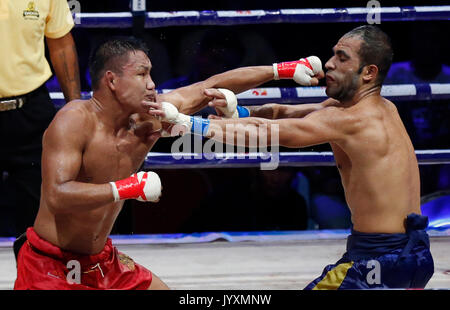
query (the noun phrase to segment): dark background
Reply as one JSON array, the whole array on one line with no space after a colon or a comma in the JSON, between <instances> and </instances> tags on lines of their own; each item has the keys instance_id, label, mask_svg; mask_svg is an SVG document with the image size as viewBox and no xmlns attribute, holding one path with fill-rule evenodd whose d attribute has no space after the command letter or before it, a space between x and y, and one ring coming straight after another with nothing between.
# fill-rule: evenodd
<instances>
[{"instance_id":1,"label":"dark background","mask_svg":"<svg viewBox=\"0 0 450 310\"><path fill-rule=\"evenodd\" d=\"M338 172L335 167L286 168L269 171L262 171L256 168L236 168L155 170L160 176L164 185L164 192L160 202L156 204L127 201L115 225L113 233L120 234L143 233L168 233L214 231L285 230L340 228L350 228L350 215L346 206ZM106 36L140 34L150 47L150 58L153 64L152 77L158 88L173 88L193 83L220 72L242 66L267 65L276 62L293 60L316 54L324 63L331 55L331 49L342 35L362 23L321 23L317 24L270 24L231 26L192 26L145 29L142 33L132 29L87 29L76 27L72 32L76 41L81 69L82 91L90 91L90 80L87 70L89 51ZM394 63L413 63L411 74L425 82L450 82L450 76L443 76L444 66L450 66L450 21L405 21L401 22L383 22L378 26L391 37L394 50ZM416 149L450 149L449 111L450 105L448 100L396 103ZM366 7L367 1L167 1L147 1L147 11L222 10L232 10L300 8ZM450 170L448 165L421 165L422 196L450 189L449 180ZM129 11L128 1L81 1L81 12L116 12ZM443 5L447 3L436 1L379 1L384 6ZM160 139L152 150L156 152L169 152L173 139ZM293 81L268 82L264 87L297 87ZM328 144L302 149L302 151L330 151ZM399 76L408 79L405 73L392 77L388 84L401 84ZM51 91L59 91L51 80L48 84Z\"/></svg>"}]
</instances>

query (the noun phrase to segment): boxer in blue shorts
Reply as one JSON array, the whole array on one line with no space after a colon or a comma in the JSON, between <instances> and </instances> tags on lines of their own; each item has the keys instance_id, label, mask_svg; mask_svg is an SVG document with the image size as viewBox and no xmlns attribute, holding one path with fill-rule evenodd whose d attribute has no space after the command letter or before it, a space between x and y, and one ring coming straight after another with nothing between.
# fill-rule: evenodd
<instances>
[{"instance_id":1,"label":"boxer in blue shorts","mask_svg":"<svg viewBox=\"0 0 450 310\"><path fill-rule=\"evenodd\" d=\"M406 218L406 234L400 234L361 233L352 229L347 241L347 251L336 264L326 266L321 276L310 283L305 289L309 290L326 289L347 289L400 288L424 288L433 273L433 260L429 248L429 239L425 229L428 223L427 217L412 213Z\"/></svg>"},{"instance_id":2,"label":"boxer in blue shorts","mask_svg":"<svg viewBox=\"0 0 450 310\"><path fill-rule=\"evenodd\" d=\"M167 121L180 125L195 133L223 142L248 146L255 136L267 144L296 148L326 143L330 144L341 178L347 203L352 215L352 230L347 242L347 251L338 263L326 267L321 277L309 284L305 289L357 289L380 288L424 288L435 271L426 230L428 219L420 213L420 175L413 145L394 104L381 96L381 86L392 62L393 54L389 37L377 27L366 25L354 29L344 35L333 48L334 55L326 62L326 93L330 98L321 103L313 104L287 105L269 104L248 109L248 113L241 113L242 107L235 108L238 113L228 113L232 118L197 120L171 113L165 113L172 116ZM300 65L280 63L272 65L275 79L298 74ZM210 93L211 100L223 109L236 105L229 93L218 90ZM263 69L256 67L253 76ZM316 66L317 60L309 63Z\"/></svg>"}]
</instances>

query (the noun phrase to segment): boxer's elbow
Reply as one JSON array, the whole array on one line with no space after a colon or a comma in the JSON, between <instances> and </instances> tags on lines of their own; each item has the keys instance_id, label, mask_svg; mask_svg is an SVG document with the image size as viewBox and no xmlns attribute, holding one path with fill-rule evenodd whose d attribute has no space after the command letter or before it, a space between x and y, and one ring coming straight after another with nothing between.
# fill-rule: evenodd
<instances>
[{"instance_id":1,"label":"boxer's elbow","mask_svg":"<svg viewBox=\"0 0 450 310\"><path fill-rule=\"evenodd\" d=\"M67 196L64 190L62 185L56 185L56 184L43 189L43 199L48 209L54 214L67 213L68 209L67 208Z\"/></svg>"},{"instance_id":2,"label":"boxer's elbow","mask_svg":"<svg viewBox=\"0 0 450 310\"><path fill-rule=\"evenodd\" d=\"M272 131L272 135L271 140L273 141L277 141L280 146L291 148L298 148L307 146L308 144L305 138L305 133L300 126L300 128L293 122L280 122L276 128Z\"/></svg>"},{"instance_id":3,"label":"boxer's elbow","mask_svg":"<svg viewBox=\"0 0 450 310\"><path fill-rule=\"evenodd\" d=\"M46 206L52 214L59 214L63 213L63 211L60 203L58 198L57 197L52 195L51 197L50 195L46 197L45 196L44 201Z\"/></svg>"},{"instance_id":4,"label":"boxer's elbow","mask_svg":"<svg viewBox=\"0 0 450 310\"><path fill-rule=\"evenodd\" d=\"M64 213L62 206L59 199L55 196L49 196L44 199L44 200L47 207L52 214L59 214Z\"/></svg>"}]
</instances>

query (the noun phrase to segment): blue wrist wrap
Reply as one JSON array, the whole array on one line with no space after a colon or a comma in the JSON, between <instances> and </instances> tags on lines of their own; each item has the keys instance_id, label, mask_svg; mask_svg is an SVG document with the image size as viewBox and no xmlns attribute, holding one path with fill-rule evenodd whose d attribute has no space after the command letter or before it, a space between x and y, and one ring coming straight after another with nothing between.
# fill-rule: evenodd
<instances>
[{"instance_id":1,"label":"blue wrist wrap","mask_svg":"<svg viewBox=\"0 0 450 310\"><path fill-rule=\"evenodd\" d=\"M244 107L237 105L237 107L236 107L238 112L239 118L249 117L250 115L250 113L248 109Z\"/></svg>"},{"instance_id":2,"label":"blue wrist wrap","mask_svg":"<svg viewBox=\"0 0 450 310\"><path fill-rule=\"evenodd\" d=\"M202 117L197 117L191 116L192 127L191 128L191 132L195 134L201 135L203 136L207 134L209 128L210 122L210 120L201 118Z\"/></svg>"}]
</instances>

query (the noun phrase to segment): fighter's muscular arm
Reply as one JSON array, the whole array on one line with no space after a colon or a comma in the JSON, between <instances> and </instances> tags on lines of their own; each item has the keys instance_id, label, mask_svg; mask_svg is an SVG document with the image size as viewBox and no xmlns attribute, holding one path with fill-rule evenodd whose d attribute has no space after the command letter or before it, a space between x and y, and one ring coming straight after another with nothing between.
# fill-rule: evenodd
<instances>
[{"instance_id":1,"label":"fighter's muscular arm","mask_svg":"<svg viewBox=\"0 0 450 310\"><path fill-rule=\"evenodd\" d=\"M192 114L200 110L206 106L211 99L205 93L205 89L216 88L225 88L237 93L256 87L273 79L274 75L272 66L255 66L251 67L245 67L232 70L212 76L204 81L193 84L185 87L179 88L169 93L160 95L160 101L168 101L177 107L180 113L187 114Z\"/></svg>"},{"instance_id":2,"label":"fighter's muscular arm","mask_svg":"<svg viewBox=\"0 0 450 310\"><path fill-rule=\"evenodd\" d=\"M344 140L355 131L358 125L358 121L336 107L328 107L309 114L302 118L296 118L272 120L252 117L237 119L233 119L211 120L208 132L205 136L223 142L227 142L232 141L236 144L248 146L250 141L249 135L258 135L258 138L265 142L293 148L303 147L330 142L338 142ZM231 124L241 124L245 126L226 126ZM255 129L267 128L267 130L252 130L252 126Z\"/></svg>"},{"instance_id":3,"label":"fighter's muscular arm","mask_svg":"<svg viewBox=\"0 0 450 310\"><path fill-rule=\"evenodd\" d=\"M207 89L222 88L230 90L234 93L240 93L244 91L258 86L274 79L292 79L301 85L317 85L319 81L324 75L320 59L315 56L310 56L305 59L301 59L296 61L276 63L271 66L252 66L235 69L219 74L213 76L205 80L186 87L180 88L167 94L160 96L160 100L169 102L175 106L181 114L192 114L204 107L212 98L206 93Z\"/></svg>"},{"instance_id":4,"label":"fighter's muscular arm","mask_svg":"<svg viewBox=\"0 0 450 310\"><path fill-rule=\"evenodd\" d=\"M330 98L320 103L304 104L290 105L274 104L266 104L259 106L249 107L250 117L255 117L271 119L296 118L302 118L311 113L327 107L336 105L338 102L337 100Z\"/></svg>"},{"instance_id":5,"label":"fighter's muscular arm","mask_svg":"<svg viewBox=\"0 0 450 310\"><path fill-rule=\"evenodd\" d=\"M110 184L92 184L75 181L82 165L82 156L83 150L87 141L87 132L89 132L89 123L85 114L81 109L72 109L58 113L46 132L43 139L42 174L43 172L42 194L44 202L49 208L51 212L58 213L67 213L91 210L115 201Z\"/></svg>"}]
</instances>

